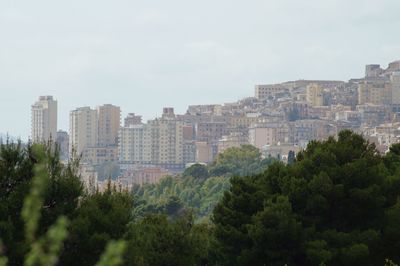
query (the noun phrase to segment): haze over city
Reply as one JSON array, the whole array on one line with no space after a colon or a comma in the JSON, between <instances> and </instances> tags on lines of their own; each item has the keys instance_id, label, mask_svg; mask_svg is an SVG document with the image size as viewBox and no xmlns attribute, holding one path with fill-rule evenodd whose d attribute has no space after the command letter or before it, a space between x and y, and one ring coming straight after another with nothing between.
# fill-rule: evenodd
<instances>
[{"instance_id":1,"label":"haze over city","mask_svg":"<svg viewBox=\"0 0 400 266\"><path fill-rule=\"evenodd\" d=\"M1 93L0 118L0 131L26 140L30 134L30 107L39 95L53 95L58 101L58 125L60 129L68 130L69 111L81 106L95 106L110 102L121 107L123 117L130 111L144 116L145 120L161 115L163 105L175 107L175 113L184 113L188 105L229 102L253 95L254 85L280 82L299 79L315 79L346 80L364 75L362 65L369 63L378 63L385 67L400 54L400 37L397 33L400 25L400 2L395 0L371 1L287 1L203 1L199 2L187 1L71 1L62 3L51 1L3 1L0 5L0 89Z\"/></svg>"}]
</instances>

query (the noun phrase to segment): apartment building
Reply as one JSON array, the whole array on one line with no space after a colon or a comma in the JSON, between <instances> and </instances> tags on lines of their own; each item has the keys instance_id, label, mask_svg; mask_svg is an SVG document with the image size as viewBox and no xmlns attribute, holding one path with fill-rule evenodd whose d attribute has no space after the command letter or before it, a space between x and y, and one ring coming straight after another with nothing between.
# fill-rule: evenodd
<instances>
[{"instance_id":1,"label":"apartment building","mask_svg":"<svg viewBox=\"0 0 400 266\"><path fill-rule=\"evenodd\" d=\"M97 107L98 117L98 146L104 147L107 146L118 146L118 131L120 127L121 114L120 107L109 104L106 104L101 106Z\"/></svg>"},{"instance_id":2,"label":"apartment building","mask_svg":"<svg viewBox=\"0 0 400 266\"><path fill-rule=\"evenodd\" d=\"M187 112L187 114L194 115L202 115L206 114L213 115L220 115L222 106L220 105L189 105Z\"/></svg>"},{"instance_id":3,"label":"apartment building","mask_svg":"<svg viewBox=\"0 0 400 266\"><path fill-rule=\"evenodd\" d=\"M233 133L227 136L223 136L218 142L218 153L221 153L230 148L236 147L240 147L240 146L245 144L249 144L248 139L247 137L242 136L242 134Z\"/></svg>"},{"instance_id":4,"label":"apartment building","mask_svg":"<svg viewBox=\"0 0 400 266\"><path fill-rule=\"evenodd\" d=\"M153 164L159 165L164 167L168 169L173 168L183 168L184 164L183 157L183 122L177 120L175 116L173 108L164 108L162 117L154 120L149 120L148 123L151 129L151 160Z\"/></svg>"},{"instance_id":5,"label":"apartment building","mask_svg":"<svg viewBox=\"0 0 400 266\"><path fill-rule=\"evenodd\" d=\"M362 126L377 126L383 122L381 121L390 121L391 115L392 114L390 106L384 105L365 104L363 105L357 105L356 109L360 114Z\"/></svg>"},{"instance_id":6,"label":"apartment building","mask_svg":"<svg viewBox=\"0 0 400 266\"><path fill-rule=\"evenodd\" d=\"M182 169L186 163L194 162L195 158L195 144L193 138L193 127L186 125L181 121L176 118L173 108L164 108L162 117L153 120L149 120L147 124L131 125L128 127L124 127L119 130L119 142L118 146L119 154L119 160L121 164L132 165L152 165L172 170L177 169Z\"/></svg>"},{"instance_id":7,"label":"apartment building","mask_svg":"<svg viewBox=\"0 0 400 266\"><path fill-rule=\"evenodd\" d=\"M197 141L199 142L195 142L196 152L195 161L198 163L203 163L207 164L212 162L213 161L215 156L217 153L217 146L213 146L211 143L204 141Z\"/></svg>"},{"instance_id":8,"label":"apartment building","mask_svg":"<svg viewBox=\"0 0 400 266\"><path fill-rule=\"evenodd\" d=\"M119 144L118 142L119 159L120 163L125 164L151 164L151 127L146 124L138 124L136 125L131 125L128 127L124 127L120 128L119 133Z\"/></svg>"},{"instance_id":9,"label":"apartment building","mask_svg":"<svg viewBox=\"0 0 400 266\"><path fill-rule=\"evenodd\" d=\"M303 148L307 145L309 141L314 140L321 140L326 139L330 136L333 136L337 134L337 127L333 123L328 120L312 119L307 119L305 120L298 120L293 122L289 122L288 143L300 146Z\"/></svg>"},{"instance_id":10,"label":"apartment building","mask_svg":"<svg viewBox=\"0 0 400 266\"><path fill-rule=\"evenodd\" d=\"M69 134L70 138L69 145L69 152L71 156L76 155L81 155L85 148L92 147L96 147L98 143L98 114L97 110L94 110L89 107L82 107L74 110L70 112L70 130Z\"/></svg>"},{"instance_id":11,"label":"apartment building","mask_svg":"<svg viewBox=\"0 0 400 266\"><path fill-rule=\"evenodd\" d=\"M119 180L122 186L129 189L134 185L153 184L157 183L163 178L171 174L170 173L170 172L162 168L156 167L139 167L134 169L130 169L126 171L124 171L123 175Z\"/></svg>"},{"instance_id":12,"label":"apartment building","mask_svg":"<svg viewBox=\"0 0 400 266\"><path fill-rule=\"evenodd\" d=\"M229 132L228 124L225 122L200 122L195 126L196 132L196 140L198 141L215 142L219 140L223 135L228 135L230 131Z\"/></svg>"},{"instance_id":13,"label":"apartment building","mask_svg":"<svg viewBox=\"0 0 400 266\"><path fill-rule=\"evenodd\" d=\"M55 142L57 130L57 101L53 99L53 96L40 96L37 102L34 103L31 107L31 137L33 142L46 142L51 139Z\"/></svg>"},{"instance_id":14,"label":"apartment building","mask_svg":"<svg viewBox=\"0 0 400 266\"><path fill-rule=\"evenodd\" d=\"M128 127L132 125L137 125L142 123L142 116L136 115L134 114L136 113L129 113L125 119L124 120L124 127Z\"/></svg>"},{"instance_id":15,"label":"apartment building","mask_svg":"<svg viewBox=\"0 0 400 266\"><path fill-rule=\"evenodd\" d=\"M249 143L254 146L261 150L265 145L274 145L280 142L284 143L289 141L289 128L287 123L279 122L273 122L269 123L253 124L249 129Z\"/></svg>"},{"instance_id":16,"label":"apartment building","mask_svg":"<svg viewBox=\"0 0 400 266\"><path fill-rule=\"evenodd\" d=\"M324 101L323 92L323 88L319 85L315 83L312 83L308 85L306 89L306 97L307 101L310 105L314 107L317 106L323 106L323 99Z\"/></svg>"},{"instance_id":17,"label":"apartment building","mask_svg":"<svg viewBox=\"0 0 400 266\"><path fill-rule=\"evenodd\" d=\"M109 146L107 147L87 147L83 150L82 157L82 162L87 163L91 165L103 165L101 164L109 163L118 162L118 148L115 146Z\"/></svg>"},{"instance_id":18,"label":"apartment building","mask_svg":"<svg viewBox=\"0 0 400 266\"><path fill-rule=\"evenodd\" d=\"M392 103L392 85L387 78L374 78L370 79L366 79L361 81L358 85L358 104L361 105L368 103L378 105L388 105Z\"/></svg>"},{"instance_id":19,"label":"apartment building","mask_svg":"<svg viewBox=\"0 0 400 266\"><path fill-rule=\"evenodd\" d=\"M400 72L395 72L391 75L390 79L392 87L392 104L400 105Z\"/></svg>"},{"instance_id":20,"label":"apartment building","mask_svg":"<svg viewBox=\"0 0 400 266\"><path fill-rule=\"evenodd\" d=\"M293 85L284 83L282 84L277 84L259 85L255 85L255 98L260 99L271 97L273 97L278 94L283 93L288 93L292 86Z\"/></svg>"},{"instance_id":21,"label":"apartment building","mask_svg":"<svg viewBox=\"0 0 400 266\"><path fill-rule=\"evenodd\" d=\"M262 127L254 126L249 129L249 143L254 146L260 149L265 145L272 145L276 143L277 143L277 127Z\"/></svg>"}]
</instances>

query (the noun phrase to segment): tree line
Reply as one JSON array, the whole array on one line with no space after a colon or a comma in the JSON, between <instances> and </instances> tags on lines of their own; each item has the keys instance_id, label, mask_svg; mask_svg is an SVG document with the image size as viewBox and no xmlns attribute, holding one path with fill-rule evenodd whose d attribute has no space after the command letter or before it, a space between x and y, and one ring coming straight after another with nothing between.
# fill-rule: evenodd
<instances>
[{"instance_id":1,"label":"tree line","mask_svg":"<svg viewBox=\"0 0 400 266\"><path fill-rule=\"evenodd\" d=\"M380 155L372 144L351 131L343 131L335 138L312 142L286 164L268 158L263 160L258 150L250 145L230 149L219 155L210 166L194 165L179 176L165 178L158 184L134 187L131 192L110 186L102 192L87 193L81 182L77 160L64 165L59 162L57 149L47 146L10 143L0 144L0 265L93 265L383 265L386 260L393 265L400 261L400 144L394 144L386 155Z\"/></svg>"}]
</instances>

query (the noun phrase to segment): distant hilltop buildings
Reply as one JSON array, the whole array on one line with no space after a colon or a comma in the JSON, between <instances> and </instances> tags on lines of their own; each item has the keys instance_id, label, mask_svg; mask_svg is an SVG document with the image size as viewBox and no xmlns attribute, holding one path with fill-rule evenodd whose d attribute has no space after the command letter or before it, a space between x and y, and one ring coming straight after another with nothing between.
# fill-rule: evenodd
<instances>
[{"instance_id":1,"label":"distant hilltop buildings","mask_svg":"<svg viewBox=\"0 0 400 266\"><path fill-rule=\"evenodd\" d=\"M390 63L387 69L382 69L379 65L375 64L366 66L365 74L365 78L358 80L359 85L358 90L358 103L363 104L368 103L389 105L392 104L400 104L400 61L396 61L391 63Z\"/></svg>"},{"instance_id":2,"label":"distant hilltop buildings","mask_svg":"<svg viewBox=\"0 0 400 266\"><path fill-rule=\"evenodd\" d=\"M343 81L318 80L298 80L296 81L292 81L276 84L259 85L255 85L255 98L260 99L269 97L273 97L277 95L288 93L293 90L297 88L303 88L311 84L322 87L327 88L335 87L346 83Z\"/></svg>"},{"instance_id":3,"label":"distant hilltop buildings","mask_svg":"<svg viewBox=\"0 0 400 266\"><path fill-rule=\"evenodd\" d=\"M72 156L81 156L82 169L81 173L86 183L90 184L109 177L115 177L122 186L130 186L134 184L155 183L163 176L182 171L188 165L195 163L211 163L217 154L231 147L238 147L243 144L250 144L260 149L264 157L276 157L285 162L290 151L297 152L302 149L312 140L320 140L336 135L340 130L349 129L364 134L382 152L386 152L392 143L400 142L400 61L394 61L385 70L376 64L365 66L365 77L347 81L325 80L298 80L277 84L255 85L254 97L245 98L236 102L221 104L189 105L185 114L175 114L173 107L164 107L161 117L142 122L142 116L130 112L122 121L120 107L109 104L99 106L94 109L90 107L80 107L70 112L70 121L69 132L57 130L57 103L52 96L42 96L32 106L32 141L37 142L55 140L60 146L62 158L66 160Z\"/></svg>"}]
</instances>

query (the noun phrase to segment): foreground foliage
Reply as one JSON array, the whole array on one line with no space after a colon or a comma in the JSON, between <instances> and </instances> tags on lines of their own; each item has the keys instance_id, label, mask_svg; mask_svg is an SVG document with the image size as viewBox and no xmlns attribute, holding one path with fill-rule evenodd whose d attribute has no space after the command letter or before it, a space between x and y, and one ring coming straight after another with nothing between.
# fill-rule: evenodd
<instances>
[{"instance_id":1,"label":"foreground foliage","mask_svg":"<svg viewBox=\"0 0 400 266\"><path fill-rule=\"evenodd\" d=\"M74 169L76 165L74 161L66 167L61 165L58 160L58 150L51 145L45 146L36 144L27 148L28 153L22 153L21 144L16 145L7 143L7 145L1 145L0 150L0 159L1 166L5 169L18 169L19 165L15 163L23 160L34 160L36 163L24 165L28 168L32 166L31 171L33 175L27 177L26 181L30 182L29 190L27 195L20 195L25 196L21 212L22 221L24 225L22 230L26 235L21 241L21 246L26 248L25 253L22 257L14 258L14 253L7 248L7 244L12 247L14 243L5 243L5 253L9 256L0 255L0 265L18 265L23 264L27 266L45 265L48 266L60 264L60 253L63 247L64 242L68 235L67 229L69 222L65 215L60 215L52 225L46 226L50 219L44 215L48 215L50 206L48 204L48 199L53 206L60 202L56 202L57 197L46 198L49 192L52 192L54 188L58 188L61 183L75 184L76 192L82 191L82 186ZM125 242L120 240L116 242L110 242L98 265L109 265L116 266L122 264L122 258L125 248ZM12 191L13 187L18 180L12 180L13 176L4 175L1 181L4 186ZM46 232L40 236L40 228ZM7 217L8 213L3 213L3 217ZM27 154L31 155L28 158L23 156ZM7 190L1 192L6 195ZM8 216L9 222L12 217ZM11 160L17 158L21 160ZM12 226L4 227L7 229ZM0 246L3 252L3 246ZM79 193L71 195L75 196Z\"/></svg>"},{"instance_id":2,"label":"foreground foliage","mask_svg":"<svg viewBox=\"0 0 400 266\"><path fill-rule=\"evenodd\" d=\"M184 212L171 219L167 215L146 213L135 219L133 215L133 199L131 193L110 187L103 192L98 191L88 195L83 189L77 167L79 163L75 162L65 166L60 164L57 151L50 147L38 145L24 147L19 143L7 143L0 146L0 220L0 265L148 265L175 265L200 264L208 259L210 227L206 225L195 225L191 212Z\"/></svg>"},{"instance_id":3,"label":"foreground foliage","mask_svg":"<svg viewBox=\"0 0 400 266\"><path fill-rule=\"evenodd\" d=\"M34 232L43 235L56 222L59 217L63 216L67 219L71 217L72 212L78 207L78 199L84 190L78 177L75 173L74 165L62 166L58 159L58 152L49 148L44 149L37 146L30 146L24 147L19 143L9 143L0 145L0 237L3 243L3 249L10 265L21 265L34 240ZM35 171L35 165L37 170L39 178L34 179ZM65 224L67 220L61 219L57 224ZM31 189L34 194L28 197ZM26 202L24 208L24 200L27 196Z\"/></svg>"},{"instance_id":4,"label":"foreground foliage","mask_svg":"<svg viewBox=\"0 0 400 266\"><path fill-rule=\"evenodd\" d=\"M82 186L76 161L66 165L59 164L57 150L46 147L7 143L0 146L0 265L145 265L397 265L400 259L400 144L393 145L388 153L382 156L360 136L349 131L342 131L338 138L312 142L287 165L260 158L253 148L231 149L209 166L195 165L189 168L179 177L163 179L160 184L135 187L133 193L109 187L103 192L86 193Z\"/></svg>"}]
</instances>

